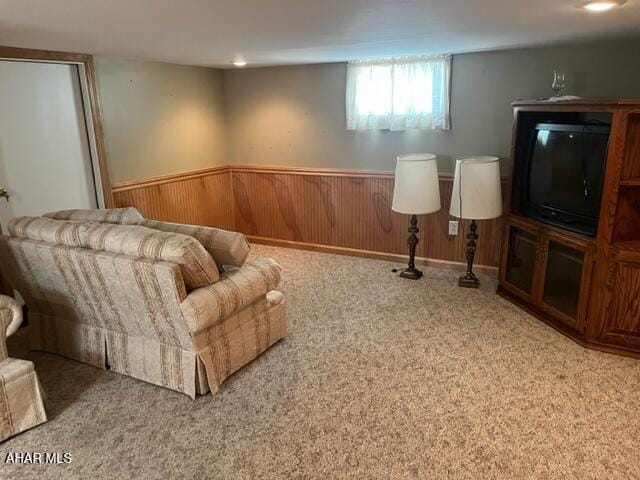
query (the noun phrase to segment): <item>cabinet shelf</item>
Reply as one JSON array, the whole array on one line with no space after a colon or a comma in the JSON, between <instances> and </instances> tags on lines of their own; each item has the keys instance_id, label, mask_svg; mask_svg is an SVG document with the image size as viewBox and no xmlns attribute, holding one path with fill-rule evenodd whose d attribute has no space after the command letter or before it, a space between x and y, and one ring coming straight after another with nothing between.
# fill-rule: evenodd
<instances>
[{"instance_id":1,"label":"cabinet shelf","mask_svg":"<svg viewBox=\"0 0 640 480\"><path fill-rule=\"evenodd\" d=\"M619 182L621 186L630 187L640 187L640 178L632 178L630 179L626 179Z\"/></svg>"},{"instance_id":2,"label":"cabinet shelf","mask_svg":"<svg viewBox=\"0 0 640 480\"><path fill-rule=\"evenodd\" d=\"M587 247L595 247L596 239L592 237L581 234L575 233L554 225L545 223L535 219L514 213L510 213L507 218L509 222L530 228L536 230L542 230L553 233L557 235L565 238L567 242L572 242Z\"/></svg>"}]
</instances>

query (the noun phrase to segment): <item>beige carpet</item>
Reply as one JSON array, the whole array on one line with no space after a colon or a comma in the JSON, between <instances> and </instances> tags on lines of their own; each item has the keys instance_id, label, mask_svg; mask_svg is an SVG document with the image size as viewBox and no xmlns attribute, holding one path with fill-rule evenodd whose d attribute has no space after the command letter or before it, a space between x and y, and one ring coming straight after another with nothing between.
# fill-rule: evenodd
<instances>
[{"instance_id":1,"label":"beige carpet","mask_svg":"<svg viewBox=\"0 0 640 480\"><path fill-rule=\"evenodd\" d=\"M586 350L494 295L495 282L484 277L480 291L462 290L456 286L457 272L427 268L426 277L416 282L396 278L390 271L392 263L259 246L252 253L275 257L285 268L284 290L288 300L289 337L230 378L215 397L205 396L193 401L186 396L48 354L31 353L49 400L50 422L0 445L0 477L20 479L107 478L189 478L240 479L277 478L564 479L600 479L639 478L640 430L640 361ZM9 452L71 452L71 465L2 465ZM11 342L12 351L22 355L23 334Z\"/></svg>"}]
</instances>

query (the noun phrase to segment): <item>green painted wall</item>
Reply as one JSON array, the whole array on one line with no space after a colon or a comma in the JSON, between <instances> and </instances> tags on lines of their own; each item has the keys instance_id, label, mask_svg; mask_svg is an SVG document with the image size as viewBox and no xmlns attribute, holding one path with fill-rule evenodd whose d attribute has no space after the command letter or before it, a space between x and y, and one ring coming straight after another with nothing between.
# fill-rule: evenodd
<instances>
[{"instance_id":1,"label":"green painted wall","mask_svg":"<svg viewBox=\"0 0 640 480\"><path fill-rule=\"evenodd\" d=\"M222 71L210 68L183 66L157 62L150 62L98 57L95 62L109 166L113 183L203 168L227 163Z\"/></svg>"},{"instance_id":2,"label":"green painted wall","mask_svg":"<svg viewBox=\"0 0 640 480\"><path fill-rule=\"evenodd\" d=\"M514 99L548 97L553 94L550 87L554 68L565 70L567 77L567 93L590 97L615 97L640 98L640 38L540 48L531 48L455 55L453 59L451 105L452 130L448 131L407 131L403 132L373 131L354 132L345 130L345 102L346 64L340 63L299 66L230 70L223 72L227 117L229 160L235 164L261 164L360 169L393 170L397 154L416 152L428 152L440 155L440 171L451 171L456 156L478 154L508 157L513 115L510 104Z\"/></svg>"},{"instance_id":3,"label":"green painted wall","mask_svg":"<svg viewBox=\"0 0 640 480\"><path fill-rule=\"evenodd\" d=\"M554 67L567 73L567 92L587 97L640 98L640 37L623 39L540 48L529 48L455 55L453 59L451 113L452 127L451 131L346 131L345 126L345 97L346 64L342 63L226 70L99 57L96 62L109 164L113 183L225 164L252 164L383 170L393 170L398 153L431 152L440 156L440 171L451 171L456 156L476 154L508 156L513 114L510 104L514 99L548 97Z\"/></svg>"}]
</instances>

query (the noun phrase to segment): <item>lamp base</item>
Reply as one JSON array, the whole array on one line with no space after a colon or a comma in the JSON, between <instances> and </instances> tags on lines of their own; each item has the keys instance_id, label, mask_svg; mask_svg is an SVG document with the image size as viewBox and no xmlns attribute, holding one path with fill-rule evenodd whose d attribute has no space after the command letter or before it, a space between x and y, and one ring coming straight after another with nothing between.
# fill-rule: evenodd
<instances>
[{"instance_id":1,"label":"lamp base","mask_svg":"<svg viewBox=\"0 0 640 480\"><path fill-rule=\"evenodd\" d=\"M416 246L419 241L417 234L419 230L417 226L417 216L412 214L410 221L410 226L408 230L410 235L407 241L409 252L408 268L404 269L399 276L405 278L415 280L419 279L423 274L421 271L415 268L415 258Z\"/></svg>"},{"instance_id":2,"label":"lamp base","mask_svg":"<svg viewBox=\"0 0 640 480\"><path fill-rule=\"evenodd\" d=\"M472 220L469 228L469 232L466 237L469 240L466 247L467 265L466 275L459 277L459 281L458 283L459 287L472 288L478 288L479 284L479 280L473 272L473 266L476 247L476 240L480 237L476 234L477 228L476 220Z\"/></svg>"},{"instance_id":3,"label":"lamp base","mask_svg":"<svg viewBox=\"0 0 640 480\"><path fill-rule=\"evenodd\" d=\"M414 268L408 268L404 270L399 274L400 277L410 279L416 280L423 276L423 272Z\"/></svg>"},{"instance_id":4,"label":"lamp base","mask_svg":"<svg viewBox=\"0 0 640 480\"><path fill-rule=\"evenodd\" d=\"M468 274L459 278L458 285L459 287L472 288L478 288L479 286L479 281L477 277L472 273L470 275Z\"/></svg>"}]
</instances>

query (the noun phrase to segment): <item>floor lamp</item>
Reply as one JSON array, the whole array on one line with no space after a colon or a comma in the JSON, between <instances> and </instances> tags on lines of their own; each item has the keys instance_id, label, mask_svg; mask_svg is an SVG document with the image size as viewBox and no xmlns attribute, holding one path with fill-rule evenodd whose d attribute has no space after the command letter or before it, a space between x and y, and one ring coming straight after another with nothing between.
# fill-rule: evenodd
<instances>
[{"instance_id":1,"label":"floor lamp","mask_svg":"<svg viewBox=\"0 0 640 480\"><path fill-rule=\"evenodd\" d=\"M408 243L409 255L408 268L399 273L401 277L416 280L422 276L422 271L415 268L415 251L419 240L417 236L419 230L417 226L417 215L427 214L438 211L441 207L436 156L432 154L419 153L398 156L395 175L392 210L396 212L411 215L410 222Z\"/></svg>"},{"instance_id":2,"label":"floor lamp","mask_svg":"<svg viewBox=\"0 0 640 480\"><path fill-rule=\"evenodd\" d=\"M462 287L477 288L479 284L479 280L473 272L473 266L478 237L476 220L496 218L502 216L502 200L499 158L490 156L475 156L456 159L453 189L451 200L450 215L464 219L470 219L469 232L466 237L468 241L466 248L467 266L465 275L459 278L458 285Z\"/></svg>"}]
</instances>

